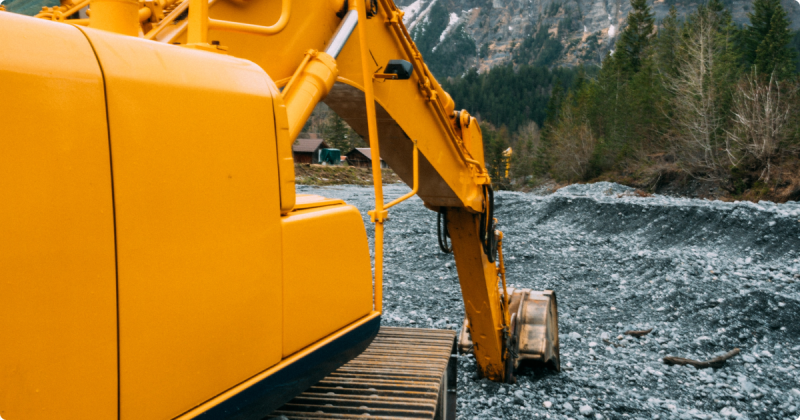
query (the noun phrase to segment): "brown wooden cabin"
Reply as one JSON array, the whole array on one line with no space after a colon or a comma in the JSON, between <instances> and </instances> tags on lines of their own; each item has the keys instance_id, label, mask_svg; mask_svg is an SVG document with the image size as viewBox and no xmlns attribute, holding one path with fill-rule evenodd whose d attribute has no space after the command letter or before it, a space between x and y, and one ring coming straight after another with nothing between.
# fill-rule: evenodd
<instances>
[{"instance_id":1,"label":"brown wooden cabin","mask_svg":"<svg viewBox=\"0 0 800 420\"><path fill-rule=\"evenodd\" d=\"M347 161L350 166L359 167L371 168L372 157L370 148L355 148L349 152L345 156ZM388 168L388 165L382 158L380 164L381 168Z\"/></svg>"},{"instance_id":2,"label":"brown wooden cabin","mask_svg":"<svg viewBox=\"0 0 800 420\"><path fill-rule=\"evenodd\" d=\"M319 150L321 149L330 148L321 137L320 139L317 133L301 133L296 140L292 147L293 156L295 163L305 163L309 164L314 163L319 163Z\"/></svg>"}]
</instances>

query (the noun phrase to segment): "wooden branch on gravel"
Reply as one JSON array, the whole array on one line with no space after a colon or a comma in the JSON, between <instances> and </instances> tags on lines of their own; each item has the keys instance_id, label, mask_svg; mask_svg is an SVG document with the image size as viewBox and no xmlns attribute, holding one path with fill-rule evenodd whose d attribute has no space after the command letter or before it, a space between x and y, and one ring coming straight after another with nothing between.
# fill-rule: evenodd
<instances>
[{"instance_id":1,"label":"wooden branch on gravel","mask_svg":"<svg viewBox=\"0 0 800 420\"><path fill-rule=\"evenodd\" d=\"M651 328L647 330L630 330L625 332L626 335L629 335L634 337L639 338L648 334L652 332L653 328Z\"/></svg>"},{"instance_id":2,"label":"wooden branch on gravel","mask_svg":"<svg viewBox=\"0 0 800 420\"><path fill-rule=\"evenodd\" d=\"M698 369L703 369L711 367L714 368L719 368L723 366L727 360L739 354L740 348L736 348L725 354L706 361L701 362L695 360L676 357L669 356L663 358L664 362L669 365L690 365Z\"/></svg>"}]
</instances>

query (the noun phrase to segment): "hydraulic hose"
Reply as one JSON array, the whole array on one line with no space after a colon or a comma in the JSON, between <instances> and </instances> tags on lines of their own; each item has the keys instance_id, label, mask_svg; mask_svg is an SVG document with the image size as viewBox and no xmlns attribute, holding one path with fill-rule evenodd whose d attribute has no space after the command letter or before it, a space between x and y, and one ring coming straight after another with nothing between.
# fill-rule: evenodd
<instances>
[{"instance_id":1,"label":"hydraulic hose","mask_svg":"<svg viewBox=\"0 0 800 420\"><path fill-rule=\"evenodd\" d=\"M497 250L497 239L495 235L495 220L493 216L494 210L494 205L493 190L491 185L485 185L484 188L486 204L486 208L480 217L480 224L479 233L483 248L489 262L495 262Z\"/></svg>"},{"instance_id":2,"label":"hydraulic hose","mask_svg":"<svg viewBox=\"0 0 800 420\"><path fill-rule=\"evenodd\" d=\"M450 236L449 231L447 225L447 211L446 207L442 207L437 214L437 236L440 249L443 253L447 254L452 253L452 244L447 243Z\"/></svg>"}]
</instances>

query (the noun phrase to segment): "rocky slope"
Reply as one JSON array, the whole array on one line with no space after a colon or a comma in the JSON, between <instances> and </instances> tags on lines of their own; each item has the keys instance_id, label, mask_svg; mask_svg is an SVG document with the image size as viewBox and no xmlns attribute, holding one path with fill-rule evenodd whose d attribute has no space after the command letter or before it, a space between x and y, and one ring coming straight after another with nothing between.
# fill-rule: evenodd
<instances>
[{"instance_id":1,"label":"rocky slope","mask_svg":"<svg viewBox=\"0 0 800 420\"><path fill-rule=\"evenodd\" d=\"M547 196L500 191L496 195L496 214L506 235L504 250L509 281L514 286L557 291L563 372L523 369L516 385L501 385L477 378L475 360L469 355L459 357L457 419L708 419L796 419L800 414L800 239L800 203L733 203L659 196L641 197L630 188L610 183L569 186ZM464 316L461 294L452 255L443 255L436 244L436 217L415 197L393 208L386 229L384 324L393 326L458 329ZM301 186L298 191L343 199L361 209L370 237L372 232L366 211L374 206L372 188L345 186L318 188ZM661 361L666 355L706 360L737 347L742 352L717 370L667 365ZM408 192L407 186L386 186L387 201ZM639 340L623 334L626 330L654 330Z\"/></svg>"},{"instance_id":2,"label":"rocky slope","mask_svg":"<svg viewBox=\"0 0 800 420\"><path fill-rule=\"evenodd\" d=\"M457 44L466 64L464 68L475 67L482 71L497 65L510 62L552 65L574 65L584 63L598 63L612 47L630 9L630 2L626 0L394 0L406 13L404 19L416 38L430 38L434 41L430 51L420 48L426 57L436 55L442 45ZM648 0L658 21L667 15L670 7L674 5L680 16L685 16L696 9L699 0ZM749 22L747 14L752 11L752 0L723 0L724 5L731 10L736 23L742 25ZM781 0L791 20L793 30L800 28L800 4L795 0ZM461 30L474 42L475 50L469 52L465 42L459 39ZM444 12L446 19L433 19Z\"/></svg>"}]
</instances>

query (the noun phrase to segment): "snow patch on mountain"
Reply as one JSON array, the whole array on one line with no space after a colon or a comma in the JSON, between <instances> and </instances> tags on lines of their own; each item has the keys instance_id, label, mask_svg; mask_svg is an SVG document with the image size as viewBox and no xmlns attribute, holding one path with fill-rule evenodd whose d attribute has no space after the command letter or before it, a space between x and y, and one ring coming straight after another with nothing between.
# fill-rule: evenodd
<instances>
[{"instance_id":1,"label":"snow patch on mountain","mask_svg":"<svg viewBox=\"0 0 800 420\"><path fill-rule=\"evenodd\" d=\"M459 18L457 14L455 13L450 13L449 17L449 21L447 26L442 33L439 38L439 42L442 42L445 38L452 30L457 24L459 22Z\"/></svg>"},{"instance_id":2,"label":"snow patch on mountain","mask_svg":"<svg viewBox=\"0 0 800 420\"><path fill-rule=\"evenodd\" d=\"M406 6L401 8L404 13L403 20L403 24L408 25L414 21L421 10L421 0L415 0L414 2Z\"/></svg>"},{"instance_id":3,"label":"snow patch on mountain","mask_svg":"<svg viewBox=\"0 0 800 420\"><path fill-rule=\"evenodd\" d=\"M425 7L424 9L416 15L414 19L410 19L408 23L406 23L407 28L410 33L418 23L427 21L428 15L433 7L437 2L439 0L433 0L426 5L428 6L420 5ZM411 4L413 5L421 0L418 0ZM405 24L405 18L404 21Z\"/></svg>"}]
</instances>

